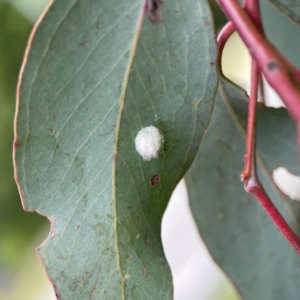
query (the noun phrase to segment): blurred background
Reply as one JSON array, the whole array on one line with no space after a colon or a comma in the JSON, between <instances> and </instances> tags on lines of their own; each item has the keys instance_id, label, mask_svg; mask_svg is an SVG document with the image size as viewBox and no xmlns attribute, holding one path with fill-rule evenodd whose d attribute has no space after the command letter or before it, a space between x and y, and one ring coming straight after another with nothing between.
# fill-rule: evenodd
<instances>
[{"instance_id":1,"label":"blurred background","mask_svg":"<svg viewBox=\"0 0 300 300\"><path fill-rule=\"evenodd\" d=\"M36 213L24 212L13 177L12 154L13 130L13 121L15 105L15 92L20 68L28 37L32 27L46 4L48 0L0 0L0 282L0 300L55 300L54 292L36 255L35 249L46 237L50 228L49 221ZM196 229L188 204L188 200L184 182L182 181L175 190L163 220L162 236L165 252L173 273L175 288L175 300L238 300L239 298L234 288L226 277L212 260ZM237 36L233 35L225 49L223 60L223 66L225 74L236 83L247 90L249 85L250 61L247 51Z\"/></svg>"}]
</instances>

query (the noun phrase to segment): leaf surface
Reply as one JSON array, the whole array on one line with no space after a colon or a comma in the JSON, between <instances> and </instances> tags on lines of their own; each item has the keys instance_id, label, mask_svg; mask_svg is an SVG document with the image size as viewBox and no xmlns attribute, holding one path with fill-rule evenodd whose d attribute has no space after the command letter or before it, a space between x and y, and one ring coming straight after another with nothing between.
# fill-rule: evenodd
<instances>
[{"instance_id":1,"label":"leaf surface","mask_svg":"<svg viewBox=\"0 0 300 300\"><path fill-rule=\"evenodd\" d=\"M205 242L213 258L231 279L244 299L249 300L276 300L289 299L294 300L299 299L300 257L279 231L255 198L244 191L243 184L239 179L239 175L243 168L243 157L245 149L245 130L247 114L247 99L245 94L232 84L224 80L220 84L211 121L202 141L201 146L195 161L185 177L189 195L191 209L201 235ZM297 160L296 128L285 109L271 109L259 104L258 113L258 168L259 178L273 202L293 228L299 233L300 206L298 202L292 201L279 192L272 179L272 171L280 165L299 175L299 166Z\"/></svg>"},{"instance_id":2,"label":"leaf surface","mask_svg":"<svg viewBox=\"0 0 300 300\"><path fill-rule=\"evenodd\" d=\"M300 45L300 28L295 24L291 22L267 0L261 0L260 3L263 24L266 35L269 41L282 52L285 57L299 69L300 69L299 49ZM282 2L289 2L289 0L287 1L283 0Z\"/></svg>"},{"instance_id":3,"label":"leaf surface","mask_svg":"<svg viewBox=\"0 0 300 300\"><path fill-rule=\"evenodd\" d=\"M164 255L160 237L161 219L173 189L191 164L210 118L217 82L217 75L215 67L216 51L211 15L206 2L201 0L175 1L166 1L161 8L161 23L153 24L145 14L145 5L141 0L83 1L56 0L51 6L34 35L21 81L16 119L16 132L15 155L16 177L25 208L30 211L37 211L51 219L51 228L48 238L37 251L54 286L58 299L172 299L172 281L169 268ZM151 125L156 126L164 136L164 147L156 160L144 161L135 149L134 140L140 129ZM158 21L156 13L151 11L151 20Z\"/></svg>"},{"instance_id":4,"label":"leaf surface","mask_svg":"<svg viewBox=\"0 0 300 300\"><path fill-rule=\"evenodd\" d=\"M298 0L267 0L273 5L281 12L292 21L296 23L298 25L300 25L300 1Z\"/></svg>"}]
</instances>

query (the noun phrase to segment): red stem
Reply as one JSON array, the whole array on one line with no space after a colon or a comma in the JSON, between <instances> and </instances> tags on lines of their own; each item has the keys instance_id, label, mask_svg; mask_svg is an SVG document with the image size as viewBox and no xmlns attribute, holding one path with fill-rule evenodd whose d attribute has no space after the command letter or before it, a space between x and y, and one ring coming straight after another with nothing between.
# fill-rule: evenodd
<instances>
[{"instance_id":1,"label":"red stem","mask_svg":"<svg viewBox=\"0 0 300 300\"><path fill-rule=\"evenodd\" d=\"M281 232L286 238L298 253L300 254L300 240L299 238L284 219L280 213L270 199L266 193L264 189L260 183L253 177L247 183L247 187L245 183L245 188L248 192L253 194L264 208L270 217L276 225Z\"/></svg>"},{"instance_id":2,"label":"red stem","mask_svg":"<svg viewBox=\"0 0 300 300\"><path fill-rule=\"evenodd\" d=\"M256 116L257 96L259 80L260 75L259 70L254 60L252 60L251 81L250 92L250 96L248 106L248 115L247 130L246 145L245 166L243 171L240 176L242 181L246 181L252 176L256 176L256 142L255 144L256 136Z\"/></svg>"},{"instance_id":3,"label":"red stem","mask_svg":"<svg viewBox=\"0 0 300 300\"><path fill-rule=\"evenodd\" d=\"M300 240L282 216L270 199L259 181L256 170L256 112L258 88L261 80L260 67L267 65L270 61L263 61L256 58L260 56L256 49L252 50L252 63L251 76L250 97L248 107L248 113L247 136L246 145L245 166L241 176L246 191L254 195L266 211L281 232L300 255ZM221 33L218 40L222 52L225 43L229 36L229 31L236 27L241 36L248 30L253 36L248 39L244 37L244 41L249 49L249 45L260 45L257 49L263 48L266 52L261 55L269 60L274 55L272 47L268 49L262 47L261 41L264 40L264 35L260 15L258 0L245 0L244 8L245 14L239 6L239 8L245 15L248 14L248 24L241 24L239 18L235 15L236 11L232 15L236 17L237 21L232 19L225 28ZM274 82L278 85L278 78L283 78L290 83L290 87L294 93L294 101L293 105L298 108L300 107L298 103L300 94L298 87L296 87L288 72L288 67L285 60L280 57L276 57L276 65L279 61L282 65L277 65L275 70L267 70L270 74L271 80L274 76ZM300 110L293 115L296 120L300 121ZM232 0L219 0L219 2L224 4L232 3L234 4ZM240 30L239 26L245 26L244 30ZM250 23L252 28L246 28ZM226 8L222 6L226 14ZM230 14L227 15L230 19Z\"/></svg>"},{"instance_id":4,"label":"red stem","mask_svg":"<svg viewBox=\"0 0 300 300\"><path fill-rule=\"evenodd\" d=\"M300 89L299 85L300 81L300 73L281 55L279 51L267 41L253 23L244 10L240 6L236 0L218 0L218 1L224 12L234 26L247 47L252 57L254 58L269 84L271 85L281 98L297 124L300 124Z\"/></svg>"},{"instance_id":5,"label":"red stem","mask_svg":"<svg viewBox=\"0 0 300 300\"><path fill-rule=\"evenodd\" d=\"M242 181L248 180L250 176L256 176L256 110L258 93L258 89L261 76L260 71L254 59L252 59L251 76L250 97L248 107L247 137L246 141L246 145L245 166L243 171L240 177ZM262 25L261 21L259 8L257 0L245 0L244 7L245 12L247 12L249 16L259 31L263 33Z\"/></svg>"},{"instance_id":6,"label":"red stem","mask_svg":"<svg viewBox=\"0 0 300 300\"><path fill-rule=\"evenodd\" d=\"M219 34L217 39L219 55L218 56L218 66L221 73L223 74L222 71L222 56L225 45L231 35L234 33L235 29L232 23L230 22L228 22L222 29Z\"/></svg>"},{"instance_id":7,"label":"red stem","mask_svg":"<svg viewBox=\"0 0 300 300\"><path fill-rule=\"evenodd\" d=\"M264 36L264 32L261 20L259 4L258 0L245 0L244 7L245 12L247 13L249 17L255 25L257 30Z\"/></svg>"}]
</instances>

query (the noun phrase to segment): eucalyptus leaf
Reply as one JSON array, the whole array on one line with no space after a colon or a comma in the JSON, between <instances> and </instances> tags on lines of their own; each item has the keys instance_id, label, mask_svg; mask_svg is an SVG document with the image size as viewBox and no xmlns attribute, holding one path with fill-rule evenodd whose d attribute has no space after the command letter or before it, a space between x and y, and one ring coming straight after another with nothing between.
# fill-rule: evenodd
<instances>
[{"instance_id":1,"label":"eucalyptus leaf","mask_svg":"<svg viewBox=\"0 0 300 300\"><path fill-rule=\"evenodd\" d=\"M48 238L38 249L38 253L53 284L58 299L172 299L172 278L164 255L160 237L161 219L173 189L192 163L204 132L210 119L213 101L217 89L216 48L211 16L207 2L202 0L166 1L159 10L151 1L147 1L149 18L145 14L146 7L141 0L83 1L55 0L39 26L32 41L21 81L16 119L15 163L17 180L25 210L35 211L50 218L51 228ZM157 159L146 161L136 152L134 140L141 128L155 125L164 137L164 145Z\"/></svg>"},{"instance_id":2,"label":"eucalyptus leaf","mask_svg":"<svg viewBox=\"0 0 300 300\"><path fill-rule=\"evenodd\" d=\"M273 5L281 12L292 21L296 23L294 24L300 25L300 1L298 0L267 0Z\"/></svg>"},{"instance_id":3,"label":"eucalyptus leaf","mask_svg":"<svg viewBox=\"0 0 300 300\"><path fill-rule=\"evenodd\" d=\"M211 8L214 19L214 23L216 28L216 31L220 31L225 24L227 23L227 19L225 15L221 9L218 3L214 0L209 0L209 4Z\"/></svg>"},{"instance_id":4,"label":"eucalyptus leaf","mask_svg":"<svg viewBox=\"0 0 300 300\"><path fill-rule=\"evenodd\" d=\"M205 134L195 161L185 177L189 195L191 209L201 235L215 261L230 278L243 298L247 300L279 300L286 299L295 300L299 299L300 257L279 231L255 198L244 191L243 184L239 179L239 174L243 169L243 157L245 150L245 130L247 114L247 99L246 94L229 82L221 80L210 124ZM272 171L280 165L300 174L297 158L296 128L285 109L277 109L267 108L260 104L258 110L258 157L257 161L259 178L273 202L293 228L299 235L300 206L298 202L289 199L278 190L272 179Z\"/></svg>"},{"instance_id":5,"label":"eucalyptus leaf","mask_svg":"<svg viewBox=\"0 0 300 300\"><path fill-rule=\"evenodd\" d=\"M261 10L262 20L265 32L268 39L285 57L299 69L300 67L300 58L299 54L300 40L300 28L295 24L291 22L281 13L277 10L266 0L259 1ZM286 2L285 0L281 2Z\"/></svg>"}]
</instances>

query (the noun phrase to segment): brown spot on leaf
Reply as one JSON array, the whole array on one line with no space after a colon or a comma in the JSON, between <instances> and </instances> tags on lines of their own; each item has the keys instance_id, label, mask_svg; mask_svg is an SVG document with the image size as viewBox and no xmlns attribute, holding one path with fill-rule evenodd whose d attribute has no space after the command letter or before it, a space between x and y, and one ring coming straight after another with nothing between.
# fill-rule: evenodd
<instances>
[{"instance_id":1,"label":"brown spot on leaf","mask_svg":"<svg viewBox=\"0 0 300 300\"><path fill-rule=\"evenodd\" d=\"M143 267L142 270L142 275L143 277L146 276L147 272L146 268Z\"/></svg>"},{"instance_id":2,"label":"brown spot on leaf","mask_svg":"<svg viewBox=\"0 0 300 300\"><path fill-rule=\"evenodd\" d=\"M154 24L158 24L162 22L161 17L161 7L163 3L163 0L147 0L146 3L146 12L150 21Z\"/></svg>"},{"instance_id":3,"label":"brown spot on leaf","mask_svg":"<svg viewBox=\"0 0 300 300\"><path fill-rule=\"evenodd\" d=\"M81 43L80 46L81 46L85 47L90 45L90 41L85 41Z\"/></svg>"},{"instance_id":4,"label":"brown spot on leaf","mask_svg":"<svg viewBox=\"0 0 300 300\"><path fill-rule=\"evenodd\" d=\"M145 237L144 240L145 244L149 244L149 240L148 237Z\"/></svg>"},{"instance_id":5,"label":"brown spot on leaf","mask_svg":"<svg viewBox=\"0 0 300 300\"><path fill-rule=\"evenodd\" d=\"M129 254L128 257L130 259L133 257Z\"/></svg>"},{"instance_id":6,"label":"brown spot on leaf","mask_svg":"<svg viewBox=\"0 0 300 300\"><path fill-rule=\"evenodd\" d=\"M150 181L151 186L153 186L159 183L160 181L160 176L156 174L154 175L153 175Z\"/></svg>"},{"instance_id":7,"label":"brown spot on leaf","mask_svg":"<svg viewBox=\"0 0 300 300\"><path fill-rule=\"evenodd\" d=\"M17 148L19 145L17 141L15 139L13 146L14 144L14 148Z\"/></svg>"}]
</instances>

